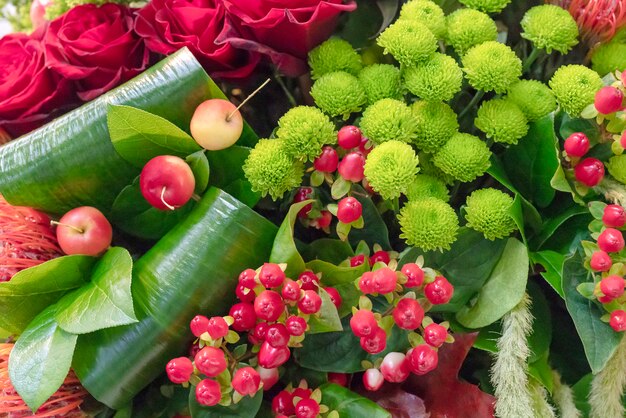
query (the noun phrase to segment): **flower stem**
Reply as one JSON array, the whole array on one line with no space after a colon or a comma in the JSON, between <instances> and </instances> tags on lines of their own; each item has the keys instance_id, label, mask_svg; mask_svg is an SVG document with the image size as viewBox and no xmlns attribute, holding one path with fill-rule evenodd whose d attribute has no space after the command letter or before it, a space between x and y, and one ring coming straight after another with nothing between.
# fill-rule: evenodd
<instances>
[{"instance_id":1,"label":"flower stem","mask_svg":"<svg viewBox=\"0 0 626 418\"><path fill-rule=\"evenodd\" d=\"M482 90L477 90L473 97L466 107L463 109L459 115L459 119L466 115L471 109L475 107L482 98L484 96L485 92Z\"/></svg>"},{"instance_id":2,"label":"flower stem","mask_svg":"<svg viewBox=\"0 0 626 418\"><path fill-rule=\"evenodd\" d=\"M533 46L531 52L528 56L524 61L523 63L522 72L525 73L529 70L531 66L541 54L541 50Z\"/></svg>"},{"instance_id":3,"label":"flower stem","mask_svg":"<svg viewBox=\"0 0 626 418\"><path fill-rule=\"evenodd\" d=\"M291 106L292 107L296 107L297 103L295 99L285 84L284 81L278 72L279 71L275 71L274 73L274 77L277 82L281 87L287 98Z\"/></svg>"}]
</instances>

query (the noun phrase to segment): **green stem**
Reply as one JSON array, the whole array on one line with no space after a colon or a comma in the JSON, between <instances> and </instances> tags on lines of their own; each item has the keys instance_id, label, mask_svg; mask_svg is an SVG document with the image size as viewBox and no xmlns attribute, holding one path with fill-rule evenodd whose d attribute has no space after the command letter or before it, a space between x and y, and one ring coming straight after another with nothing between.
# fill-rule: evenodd
<instances>
[{"instance_id":1,"label":"green stem","mask_svg":"<svg viewBox=\"0 0 626 418\"><path fill-rule=\"evenodd\" d=\"M296 107L297 103L295 99L285 84L284 81L280 75L276 70L274 73L274 77L277 82L281 87L287 98L289 102L292 107Z\"/></svg>"},{"instance_id":2,"label":"green stem","mask_svg":"<svg viewBox=\"0 0 626 418\"><path fill-rule=\"evenodd\" d=\"M459 115L459 119L460 119L468 113L470 109L474 108L482 98L484 96L485 92L482 90L477 90L470 102L468 104L462 111Z\"/></svg>"},{"instance_id":3,"label":"green stem","mask_svg":"<svg viewBox=\"0 0 626 418\"><path fill-rule=\"evenodd\" d=\"M531 66L540 55L541 54L541 50L536 48L534 45L529 56L525 59L523 63L522 72L525 73L528 71Z\"/></svg>"}]
</instances>

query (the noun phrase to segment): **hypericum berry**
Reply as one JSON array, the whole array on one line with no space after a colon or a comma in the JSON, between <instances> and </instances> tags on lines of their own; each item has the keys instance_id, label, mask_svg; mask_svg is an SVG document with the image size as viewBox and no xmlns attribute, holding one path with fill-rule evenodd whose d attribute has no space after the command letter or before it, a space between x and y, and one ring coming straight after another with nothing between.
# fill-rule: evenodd
<instances>
[{"instance_id":1,"label":"hypericum berry","mask_svg":"<svg viewBox=\"0 0 626 418\"><path fill-rule=\"evenodd\" d=\"M296 404L295 411L296 418L315 418L319 414L320 408L319 404L313 399L308 398L306 399L302 399Z\"/></svg>"},{"instance_id":2,"label":"hypericum berry","mask_svg":"<svg viewBox=\"0 0 626 418\"><path fill-rule=\"evenodd\" d=\"M425 286L424 292L427 299L433 304L444 304L449 302L453 295L454 291L453 287L445 277L441 276L437 276L433 282L429 283Z\"/></svg>"},{"instance_id":3,"label":"hypericum berry","mask_svg":"<svg viewBox=\"0 0 626 418\"><path fill-rule=\"evenodd\" d=\"M196 386L195 393L197 402L202 405L207 406L213 406L217 405L220 401L222 396L220 384L213 380L208 379L204 379Z\"/></svg>"},{"instance_id":4,"label":"hypericum berry","mask_svg":"<svg viewBox=\"0 0 626 418\"><path fill-rule=\"evenodd\" d=\"M419 287L422 285L424 278L424 273L422 269L418 265L414 263L407 263L402 267L401 271L407 278L407 282L403 285L408 288Z\"/></svg>"},{"instance_id":5,"label":"hypericum berry","mask_svg":"<svg viewBox=\"0 0 626 418\"><path fill-rule=\"evenodd\" d=\"M369 368L371 369L366 370L363 376L363 383L366 390L371 391L378 391L384 382L384 377L379 370L374 368Z\"/></svg>"},{"instance_id":6,"label":"hypericum berry","mask_svg":"<svg viewBox=\"0 0 626 418\"><path fill-rule=\"evenodd\" d=\"M255 288L257 284L255 279L256 273L256 271L252 269L246 269L239 275L238 282L246 288L251 290Z\"/></svg>"},{"instance_id":7,"label":"hypericum berry","mask_svg":"<svg viewBox=\"0 0 626 418\"><path fill-rule=\"evenodd\" d=\"M340 162L338 166L338 171L341 176L346 180L353 182L360 182L364 177L364 171L365 159L361 153L357 152L351 152L344 157Z\"/></svg>"},{"instance_id":8,"label":"hypericum berry","mask_svg":"<svg viewBox=\"0 0 626 418\"><path fill-rule=\"evenodd\" d=\"M374 276L373 272L365 272L359 279L358 285L361 292L365 294L375 293L374 292L374 284L373 282Z\"/></svg>"},{"instance_id":9,"label":"hypericum berry","mask_svg":"<svg viewBox=\"0 0 626 418\"><path fill-rule=\"evenodd\" d=\"M268 331L269 325L267 322L260 322L255 325L255 326L252 332L253 338L259 342L259 343L264 341Z\"/></svg>"},{"instance_id":10,"label":"hypericum berry","mask_svg":"<svg viewBox=\"0 0 626 418\"><path fill-rule=\"evenodd\" d=\"M322 299L316 291L312 290L305 290L303 295L298 302L298 307L303 313L308 314L314 314L318 312L321 308L322 303Z\"/></svg>"},{"instance_id":11,"label":"hypericum berry","mask_svg":"<svg viewBox=\"0 0 626 418\"><path fill-rule=\"evenodd\" d=\"M383 267L373 272L373 277L372 281L373 289L375 293L384 294L392 293L395 289L397 284L397 276L395 271L387 267Z\"/></svg>"},{"instance_id":12,"label":"hypericum berry","mask_svg":"<svg viewBox=\"0 0 626 418\"><path fill-rule=\"evenodd\" d=\"M411 350L407 357L410 370L417 375L423 375L435 369L438 363L438 355L436 351L427 344L421 344Z\"/></svg>"},{"instance_id":13,"label":"hypericum berry","mask_svg":"<svg viewBox=\"0 0 626 418\"><path fill-rule=\"evenodd\" d=\"M336 307L338 309L339 309L342 302L342 299L339 293L336 288L330 287L325 287L324 289L328 294L332 302Z\"/></svg>"},{"instance_id":14,"label":"hypericum berry","mask_svg":"<svg viewBox=\"0 0 626 418\"><path fill-rule=\"evenodd\" d=\"M247 331L251 329L255 326L257 318L256 316L254 307L252 303L246 303L242 302L236 304L232 306L229 312L229 316L234 317L234 322L232 328L236 331L242 332L243 331Z\"/></svg>"},{"instance_id":15,"label":"hypericum berry","mask_svg":"<svg viewBox=\"0 0 626 418\"><path fill-rule=\"evenodd\" d=\"M613 330L617 332L621 332L626 330L626 312L623 310L616 310L610 313L610 319L609 323Z\"/></svg>"},{"instance_id":16,"label":"hypericum berry","mask_svg":"<svg viewBox=\"0 0 626 418\"><path fill-rule=\"evenodd\" d=\"M590 264L591 269L598 272L604 272L610 270L612 263L612 258L604 251L600 250L594 252L591 257Z\"/></svg>"},{"instance_id":17,"label":"hypericum berry","mask_svg":"<svg viewBox=\"0 0 626 418\"><path fill-rule=\"evenodd\" d=\"M602 218L602 220L605 226L613 228L619 228L623 227L626 223L626 214L624 208L620 205L614 204L610 204L605 207Z\"/></svg>"},{"instance_id":18,"label":"hypericum berry","mask_svg":"<svg viewBox=\"0 0 626 418\"><path fill-rule=\"evenodd\" d=\"M290 279L286 279L282 288L281 293L283 299L290 301L297 301L300 295L300 289L301 291L300 285L296 282Z\"/></svg>"},{"instance_id":19,"label":"hypericum berry","mask_svg":"<svg viewBox=\"0 0 626 418\"><path fill-rule=\"evenodd\" d=\"M258 365L256 369L260 377L261 381L263 385L263 390L266 391L270 390L279 380L279 370L276 368L266 369Z\"/></svg>"},{"instance_id":20,"label":"hypericum berry","mask_svg":"<svg viewBox=\"0 0 626 418\"><path fill-rule=\"evenodd\" d=\"M166 372L168 377L172 383L179 384L183 383L188 382L194 370L194 367L190 359L186 357L180 357L171 360L167 363L166 368Z\"/></svg>"},{"instance_id":21,"label":"hypericum berry","mask_svg":"<svg viewBox=\"0 0 626 418\"><path fill-rule=\"evenodd\" d=\"M622 134L620 138L620 145L624 148L626 149L626 129ZM626 81L624 82L625 84L626 82Z\"/></svg>"},{"instance_id":22,"label":"hypericum berry","mask_svg":"<svg viewBox=\"0 0 626 418\"><path fill-rule=\"evenodd\" d=\"M600 289L603 294L612 300L620 297L624 292L625 281L622 277L615 275L611 275L604 278L600 281Z\"/></svg>"},{"instance_id":23,"label":"hypericum berry","mask_svg":"<svg viewBox=\"0 0 626 418\"><path fill-rule=\"evenodd\" d=\"M293 398L298 397L302 399L307 399L311 397L312 391L311 389L298 387L292 391Z\"/></svg>"},{"instance_id":24,"label":"hypericum berry","mask_svg":"<svg viewBox=\"0 0 626 418\"><path fill-rule=\"evenodd\" d=\"M286 326L280 323L276 323L268 327L265 337L265 341L266 341L273 347L282 347L287 346L288 342L289 342L290 334Z\"/></svg>"},{"instance_id":25,"label":"hypericum berry","mask_svg":"<svg viewBox=\"0 0 626 418\"><path fill-rule=\"evenodd\" d=\"M337 373L329 372L328 375L328 382L337 384L341 386L347 387L348 381L348 375L344 373Z\"/></svg>"},{"instance_id":26,"label":"hypericum berry","mask_svg":"<svg viewBox=\"0 0 626 418\"><path fill-rule=\"evenodd\" d=\"M564 149L568 156L573 157L582 157L588 152L590 147L590 143L588 137L583 132L577 132L570 135L564 142Z\"/></svg>"},{"instance_id":27,"label":"hypericum berry","mask_svg":"<svg viewBox=\"0 0 626 418\"><path fill-rule=\"evenodd\" d=\"M605 173L605 169L603 163L599 160L595 158L587 158L578 163L574 168L575 179L589 187L595 186L601 182Z\"/></svg>"},{"instance_id":28,"label":"hypericum berry","mask_svg":"<svg viewBox=\"0 0 626 418\"><path fill-rule=\"evenodd\" d=\"M209 319L207 330L212 339L216 340L224 337L228 334L229 328L228 324L223 317L216 316Z\"/></svg>"},{"instance_id":29,"label":"hypericum berry","mask_svg":"<svg viewBox=\"0 0 626 418\"><path fill-rule=\"evenodd\" d=\"M278 264L272 263L265 263L262 267L259 274L259 280L261 284L268 288L273 288L278 287L282 285L285 278L286 278L285 274Z\"/></svg>"},{"instance_id":30,"label":"hypericum berry","mask_svg":"<svg viewBox=\"0 0 626 418\"><path fill-rule=\"evenodd\" d=\"M362 138L362 134L361 130L357 127L352 125L348 125L342 127L338 132L337 137L337 141L339 146L347 150L358 147L360 145Z\"/></svg>"},{"instance_id":31,"label":"hypericum berry","mask_svg":"<svg viewBox=\"0 0 626 418\"><path fill-rule=\"evenodd\" d=\"M605 86L600 89L596 94L594 104L599 113L607 115L617 112L623 108L622 103L624 97L622 91L614 87L610 86Z\"/></svg>"},{"instance_id":32,"label":"hypericum berry","mask_svg":"<svg viewBox=\"0 0 626 418\"><path fill-rule=\"evenodd\" d=\"M314 161L314 168L320 172L329 173L333 173L337 168L339 162L339 158L337 152L333 147L329 146L325 146L322 148L322 152Z\"/></svg>"},{"instance_id":33,"label":"hypericum berry","mask_svg":"<svg viewBox=\"0 0 626 418\"><path fill-rule=\"evenodd\" d=\"M306 330L307 326L306 320L304 318L297 316L293 315L288 317L285 324L291 336L299 336L303 335Z\"/></svg>"},{"instance_id":34,"label":"hypericum berry","mask_svg":"<svg viewBox=\"0 0 626 418\"><path fill-rule=\"evenodd\" d=\"M309 224L312 226L318 229L322 229L327 228L329 227L332 221L332 213L326 210L323 210L319 213L321 213L320 217L319 217Z\"/></svg>"},{"instance_id":35,"label":"hypericum berry","mask_svg":"<svg viewBox=\"0 0 626 418\"><path fill-rule=\"evenodd\" d=\"M209 346L206 346L197 353L194 359L195 366L199 371L209 377L214 377L225 371L227 364L224 354L224 352L217 348Z\"/></svg>"},{"instance_id":36,"label":"hypericum berry","mask_svg":"<svg viewBox=\"0 0 626 418\"><path fill-rule=\"evenodd\" d=\"M342 199L338 204L337 217L340 222L348 224L353 222L357 220L361 217L362 213L362 204L355 198L350 196Z\"/></svg>"},{"instance_id":37,"label":"hypericum berry","mask_svg":"<svg viewBox=\"0 0 626 418\"><path fill-rule=\"evenodd\" d=\"M600 249L608 253L617 252L621 251L624 247L625 244L623 235L619 230L612 228L606 228L598 237L597 242Z\"/></svg>"},{"instance_id":38,"label":"hypericum berry","mask_svg":"<svg viewBox=\"0 0 626 418\"><path fill-rule=\"evenodd\" d=\"M291 352L287 346L277 347L272 347L267 341L262 344L258 353L258 364L262 367L269 369L279 367L289 360Z\"/></svg>"},{"instance_id":39,"label":"hypericum berry","mask_svg":"<svg viewBox=\"0 0 626 418\"><path fill-rule=\"evenodd\" d=\"M190 321L190 329L193 335L198 338L204 333L208 331L209 319L205 316L201 315L197 315Z\"/></svg>"},{"instance_id":40,"label":"hypericum berry","mask_svg":"<svg viewBox=\"0 0 626 418\"><path fill-rule=\"evenodd\" d=\"M360 337L360 344L363 349L370 354L377 354L383 351L386 347L386 343L387 335L385 331L381 328L377 328L373 333L366 337Z\"/></svg>"},{"instance_id":41,"label":"hypericum berry","mask_svg":"<svg viewBox=\"0 0 626 418\"><path fill-rule=\"evenodd\" d=\"M411 373L406 358L405 354L398 352L390 352L385 356L381 365L380 370L385 380L392 383L399 383L405 381Z\"/></svg>"},{"instance_id":42,"label":"hypericum berry","mask_svg":"<svg viewBox=\"0 0 626 418\"><path fill-rule=\"evenodd\" d=\"M295 411L295 408L293 404L293 396L289 391L283 390L276 395L272 400L272 411L276 414L282 414L288 416L293 415Z\"/></svg>"},{"instance_id":43,"label":"hypericum berry","mask_svg":"<svg viewBox=\"0 0 626 418\"><path fill-rule=\"evenodd\" d=\"M281 296L278 292L271 290L263 290L256 298L254 302L254 308L256 316L261 319L271 322L276 321L284 311L285 305Z\"/></svg>"},{"instance_id":44,"label":"hypericum berry","mask_svg":"<svg viewBox=\"0 0 626 418\"><path fill-rule=\"evenodd\" d=\"M398 327L408 330L415 330L420 326L424 317L424 311L423 309L417 300L409 298L402 298L394 309L392 314L394 321Z\"/></svg>"},{"instance_id":45,"label":"hypericum berry","mask_svg":"<svg viewBox=\"0 0 626 418\"><path fill-rule=\"evenodd\" d=\"M319 283L319 278L316 274L311 271L305 271L299 275L298 279L301 283L301 290L317 290Z\"/></svg>"},{"instance_id":46,"label":"hypericum berry","mask_svg":"<svg viewBox=\"0 0 626 418\"><path fill-rule=\"evenodd\" d=\"M259 389L261 381L261 377L257 371L253 368L248 366L237 370L234 374L232 380L232 386L234 390L243 396L250 395L254 395Z\"/></svg>"},{"instance_id":47,"label":"hypericum berry","mask_svg":"<svg viewBox=\"0 0 626 418\"><path fill-rule=\"evenodd\" d=\"M355 256L350 259L350 267L356 267L361 265L365 263L365 256L364 254L360 254Z\"/></svg>"},{"instance_id":48,"label":"hypericum berry","mask_svg":"<svg viewBox=\"0 0 626 418\"><path fill-rule=\"evenodd\" d=\"M309 187L301 187L295 195L293 201L294 203L298 203L313 198L313 189ZM307 218L309 212L312 208L312 203L304 206L298 213L298 218Z\"/></svg>"},{"instance_id":49,"label":"hypericum berry","mask_svg":"<svg viewBox=\"0 0 626 418\"><path fill-rule=\"evenodd\" d=\"M243 284L239 283L238 284L235 289L235 293L238 299L242 302L253 302L256 296L253 290L246 288Z\"/></svg>"},{"instance_id":50,"label":"hypericum berry","mask_svg":"<svg viewBox=\"0 0 626 418\"><path fill-rule=\"evenodd\" d=\"M355 336L360 337L367 337L373 334L379 327L375 317L371 310L362 309L355 312L350 321L350 325L351 329Z\"/></svg>"},{"instance_id":51,"label":"hypericum berry","mask_svg":"<svg viewBox=\"0 0 626 418\"><path fill-rule=\"evenodd\" d=\"M376 252L371 256L370 257L370 262L373 266L376 262L381 262L387 264L389 264L390 260L389 252L381 250Z\"/></svg>"},{"instance_id":52,"label":"hypericum berry","mask_svg":"<svg viewBox=\"0 0 626 418\"><path fill-rule=\"evenodd\" d=\"M198 342L191 344L188 351L188 356L194 358L195 358L195 355L200 351L199 340Z\"/></svg>"},{"instance_id":53,"label":"hypericum berry","mask_svg":"<svg viewBox=\"0 0 626 418\"><path fill-rule=\"evenodd\" d=\"M444 344L448 334L446 328L438 324L432 323L425 327L423 334L426 343L434 347L439 347Z\"/></svg>"}]
</instances>

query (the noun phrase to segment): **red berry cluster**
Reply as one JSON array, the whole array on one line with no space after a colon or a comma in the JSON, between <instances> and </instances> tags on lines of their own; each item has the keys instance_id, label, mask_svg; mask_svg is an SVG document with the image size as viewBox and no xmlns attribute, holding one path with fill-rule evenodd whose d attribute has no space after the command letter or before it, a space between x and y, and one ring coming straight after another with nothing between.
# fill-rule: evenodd
<instances>
[{"instance_id":1,"label":"red berry cluster","mask_svg":"<svg viewBox=\"0 0 626 418\"><path fill-rule=\"evenodd\" d=\"M590 157L582 159L590 149L590 142L586 134L581 132L577 132L570 135L564 142L564 150L565 154L571 162L574 167L574 175L577 181L588 187L593 187L597 185L603 180L605 173L604 163L596 158Z\"/></svg>"},{"instance_id":2,"label":"red berry cluster","mask_svg":"<svg viewBox=\"0 0 626 418\"><path fill-rule=\"evenodd\" d=\"M315 418L322 414L326 414L330 409L326 406L321 404L321 392L319 389L313 390L309 389L307 383L303 380L298 387L294 388L290 386L279 392L272 400L272 410L277 418L286 418L292 416L299 418Z\"/></svg>"}]
</instances>

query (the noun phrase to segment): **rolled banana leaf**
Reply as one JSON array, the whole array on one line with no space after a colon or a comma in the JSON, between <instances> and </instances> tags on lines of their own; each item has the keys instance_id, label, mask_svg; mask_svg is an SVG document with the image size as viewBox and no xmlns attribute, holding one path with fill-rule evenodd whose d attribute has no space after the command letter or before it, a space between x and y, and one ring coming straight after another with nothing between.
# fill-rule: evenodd
<instances>
[{"instance_id":1,"label":"rolled banana leaf","mask_svg":"<svg viewBox=\"0 0 626 418\"><path fill-rule=\"evenodd\" d=\"M224 315L234 300L234 289L239 273L247 267L255 268L268 260L277 227L228 194L216 188L210 188L188 216L165 236L134 265L132 290L139 323L105 330L79 337L73 363L73 368L84 386L97 400L115 409L123 407L142 389L163 372L168 360L187 353L192 336L188 328L190 320L197 314L209 315Z\"/></svg>"}]
</instances>

